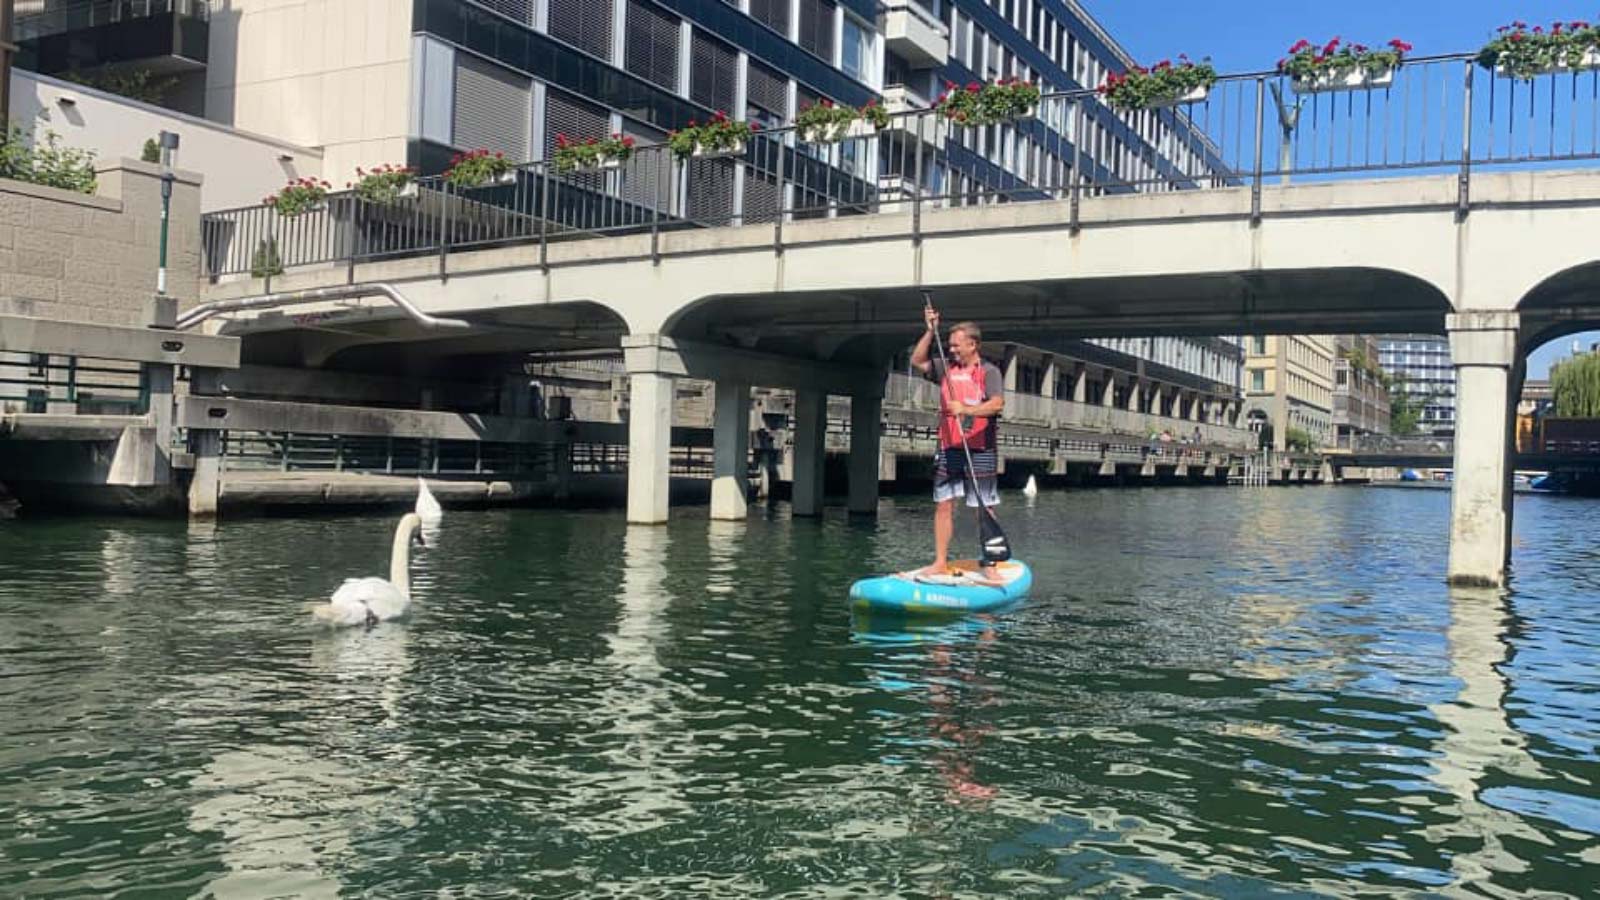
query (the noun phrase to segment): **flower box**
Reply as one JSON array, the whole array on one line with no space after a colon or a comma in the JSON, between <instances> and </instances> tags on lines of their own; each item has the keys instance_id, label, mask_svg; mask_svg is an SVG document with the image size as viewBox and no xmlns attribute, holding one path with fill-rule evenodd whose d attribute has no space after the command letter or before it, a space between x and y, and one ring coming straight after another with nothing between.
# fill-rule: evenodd
<instances>
[{"instance_id":1,"label":"flower box","mask_svg":"<svg viewBox=\"0 0 1600 900\"><path fill-rule=\"evenodd\" d=\"M506 171L495 174L479 186L500 186L515 185L518 180L518 173L514 168Z\"/></svg>"},{"instance_id":2,"label":"flower box","mask_svg":"<svg viewBox=\"0 0 1600 900\"><path fill-rule=\"evenodd\" d=\"M875 136L878 130L874 124L864 119L856 119L847 122L807 126L802 126L800 130L800 140L809 143L832 143Z\"/></svg>"},{"instance_id":3,"label":"flower box","mask_svg":"<svg viewBox=\"0 0 1600 900\"><path fill-rule=\"evenodd\" d=\"M1296 93L1303 94L1327 93L1388 88L1392 85L1395 73L1394 67L1375 72L1364 70L1324 73L1313 79L1292 79L1292 86Z\"/></svg>"},{"instance_id":4,"label":"flower box","mask_svg":"<svg viewBox=\"0 0 1600 900\"><path fill-rule=\"evenodd\" d=\"M324 212L328 209L328 205L326 201L321 201L299 207L293 211L279 211L279 215L283 218L295 218L307 214Z\"/></svg>"},{"instance_id":5,"label":"flower box","mask_svg":"<svg viewBox=\"0 0 1600 900\"><path fill-rule=\"evenodd\" d=\"M1181 95L1165 98L1151 100L1145 108L1152 109L1172 108L1181 105L1206 101L1209 95L1209 87L1203 86L1198 86Z\"/></svg>"},{"instance_id":6,"label":"flower box","mask_svg":"<svg viewBox=\"0 0 1600 900\"><path fill-rule=\"evenodd\" d=\"M744 156L746 149L746 142L742 139L732 144L716 147L712 147L696 143L690 157L694 159L713 159Z\"/></svg>"},{"instance_id":7,"label":"flower box","mask_svg":"<svg viewBox=\"0 0 1600 900\"><path fill-rule=\"evenodd\" d=\"M623 160L618 156L598 155L592 163L578 167L573 171L580 172L600 172L619 169Z\"/></svg>"},{"instance_id":8,"label":"flower box","mask_svg":"<svg viewBox=\"0 0 1600 900\"><path fill-rule=\"evenodd\" d=\"M1564 59L1527 73L1528 78L1551 74L1575 73L1600 69L1600 49L1592 48L1586 50L1577 66L1570 66ZM1497 63L1494 68L1495 74L1500 77L1511 78L1521 77L1512 72L1508 66L1502 63Z\"/></svg>"},{"instance_id":9,"label":"flower box","mask_svg":"<svg viewBox=\"0 0 1600 900\"><path fill-rule=\"evenodd\" d=\"M400 199L416 199L420 194L420 185L415 181L409 181L398 188L397 197Z\"/></svg>"}]
</instances>

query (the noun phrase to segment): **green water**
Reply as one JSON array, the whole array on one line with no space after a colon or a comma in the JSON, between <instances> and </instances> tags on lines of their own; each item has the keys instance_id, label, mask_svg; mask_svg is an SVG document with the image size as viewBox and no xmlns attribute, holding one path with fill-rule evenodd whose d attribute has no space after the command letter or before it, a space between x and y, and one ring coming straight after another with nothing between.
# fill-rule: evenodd
<instances>
[{"instance_id":1,"label":"green water","mask_svg":"<svg viewBox=\"0 0 1600 900\"><path fill-rule=\"evenodd\" d=\"M1007 497L1003 519L1037 575L1032 600L1007 614L916 631L851 621L844 596L856 576L917 563L930 552L928 503L887 500L877 521L790 521L784 507L736 526L687 510L666 528L628 528L617 513L452 512L413 565L419 607L408 621L337 633L313 627L303 605L327 596L345 576L386 572L389 519L240 520L209 528L129 519L0 522L0 896L974 896L1591 895L1600 879L1600 549L1600 503L1519 497L1515 591L1452 594L1442 585L1448 494L1429 491L1309 488L1113 490Z\"/></svg>"}]
</instances>

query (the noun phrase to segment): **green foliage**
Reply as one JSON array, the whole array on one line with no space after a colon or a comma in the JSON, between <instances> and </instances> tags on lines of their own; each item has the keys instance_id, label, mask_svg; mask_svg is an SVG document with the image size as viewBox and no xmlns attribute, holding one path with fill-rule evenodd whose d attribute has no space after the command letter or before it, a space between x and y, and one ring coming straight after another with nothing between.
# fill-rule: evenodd
<instances>
[{"instance_id":1,"label":"green foliage","mask_svg":"<svg viewBox=\"0 0 1600 900\"><path fill-rule=\"evenodd\" d=\"M1171 103L1199 88L1209 89L1218 78L1216 71L1208 61L1193 63L1180 54L1179 64L1175 66L1168 60L1163 60L1149 68L1137 66L1123 74L1110 73L1098 90L1112 107L1122 109L1142 109L1155 104Z\"/></svg>"},{"instance_id":2,"label":"green foliage","mask_svg":"<svg viewBox=\"0 0 1600 900\"><path fill-rule=\"evenodd\" d=\"M460 188L474 188L490 182L514 170L514 164L505 158L503 152L490 153L487 149L480 149L457 154L452 157L452 164L445 174L446 181L453 186Z\"/></svg>"},{"instance_id":3,"label":"green foliage","mask_svg":"<svg viewBox=\"0 0 1600 900\"><path fill-rule=\"evenodd\" d=\"M1292 426L1286 429L1285 436L1287 448L1292 451L1305 452L1313 452L1317 447L1317 443L1311 434L1303 429Z\"/></svg>"},{"instance_id":4,"label":"green foliage","mask_svg":"<svg viewBox=\"0 0 1600 900\"><path fill-rule=\"evenodd\" d=\"M139 69L130 71L96 71L87 73L75 70L64 73L61 77L72 82L129 98L136 101L157 105L161 104L179 81L176 77L157 78L150 70Z\"/></svg>"},{"instance_id":5,"label":"green foliage","mask_svg":"<svg viewBox=\"0 0 1600 900\"><path fill-rule=\"evenodd\" d=\"M152 138L146 140L142 148L140 160L147 163L159 163L161 158L161 152L159 144L156 139Z\"/></svg>"},{"instance_id":6,"label":"green foliage","mask_svg":"<svg viewBox=\"0 0 1600 900\"><path fill-rule=\"evenodd\" d=\"M831 143L843 140L847 131L857 121L868 121L874 129L881 130L889 125L889 114L875 101L870 101L860 109L844 105L835 105L832 101L825 99L816 104L802 107L795 120L795 127L804 141L815 143Z\"/></svg>"},{"instance_id":7,"label":"green foliage","mask_svg":"<svg viewBox=\"0 0 1600 900\"><path fill-rule=\"evenodd\" d=\"M358 181L352 185L357 196L367 202L379 205L391 205L399 201L401 193L415 178L416 170L409 167L392 165L385 163L370 171L357 167Z\"/></svg>"},{"instance_id":8,"label":"green foliage","mask_svg":"<svg viewBox=\"0 0 1600 900\"><path fill-rule=\"evenodd\" d=\"M290 181L278 194L264 198L264 204L271 206L283 217L294 217L317 208L325 201L330 184L325 181L306 177Z\"/></svg>"},{"instance_id":9,"label":"green foliage","mask_svg":"<svg viewBox=\"0 0 1600 900\"><path fill-rule=\"evenodd\" d=\"M1590 353L1572 357L1557 364L1551 369L1551 385L1556 415L1566 417L1600 418L1600 353Z\"/></svg>"},{"instance_id":10,"label":"green foliage","mask_svg":"<svg viewBox=\"0 0 1600 900\"><path fill-rule=\"evenodd\" d=\"M935 106L946 118L960 126L980 127L1013 120L1032 114L1040 100L1040 89L1035 85L1014 78L999 82L982 85L974 81L962 88L949 81L945 82L945 92Z\"/></svg>"},{"instance_id":11,"label":"green foliage","mask_svg":"<svg viewBox=\"0 0 1600 900\"><path fill-rule=\"evenodd\" d=\"M1397 437L1407 437L1419 433L1424 409L1437 395L1418 396L1410 393L1403 378L1397 377L1389 380L1388 385L1390 397L1390 432Z\"/></svg>"},{"instance_id":12,"label":"green foliage","mask_svg":"<svg viewBox=\"0 0 1600 900\"><path fill-rule=\"evenodd\" d=\"M1527 80L1556 68L1580 69L1600 48L1600 27L1581 21L1553 23L1548 31L1537 25L1530 30L1526 22L1518 21L1497 29L1497 36L1480 50L1477 59L1480 66L1490 70L1502 69L1510 77Z\"/></svg>"},{"instance_id":13,"label":"green foliage","mask_svg":"<svg viewBox=\"0 0 1600 900\"><path fill-rule=\"evenodd\" d=\"M723 111L717 111L709 122L699 125L692 119L687 127L668 133L668 144L671 151L681 159L691 157L698 149L709 152L731 150L750 138L759 128L757 123L730 119Z\"/></svg>"},{"instance_id":14,"label":"green foliage","mask_svg":"<svg viewBox=\"0 0 1600 900\"><path fill-rule=\"evenodd\" d=\"M1277 70L1299 82L1315 82L1325 77L1336 80L1358 72L1370 75L1378 75L1399 67L1406 53L1412 49L1412 45L1398 38L1390 40L1384 48L1373 49L1359 43L1347 44L1336 37L1319 48L1303 38L1290 48L1288 56L1278 61Z\"/></svg>"},{"instance_id":15,"label":"green foliage","mask_svg":"<svg viewBox=\"0 0 1600 900\"><path fill-rule=\"evenodd\" d=\"M59 146L57 134L46 132L44 144L40 144L19 127L13 126L0 146L0 177L93 195L98 185L93 165L94 152Z\"/></svg>"},{"instance_id":16,"label":"green foliage","mask_svg":"<svg viewBox=\"0 0 1600 900\"><path fill-rule=\"evenodd\" d=\"M564 134L557 134L553 163L558 172L597 169L612 161L623 162L632 156L635 139L615 132L610 138L592 138L581 142L570 139Z\"/></svg>"},{"instance_id":17,"label":"green foliage","mask_svg":"<svg viewBox=\"0 0 1600 900\"><path fill-rule=\"evenodd\" d=\"M252 276L258 278L280 275L284 272L275 237L269 237L260 241L252 256L251 269Z\"/></svg>"}]
</instances>

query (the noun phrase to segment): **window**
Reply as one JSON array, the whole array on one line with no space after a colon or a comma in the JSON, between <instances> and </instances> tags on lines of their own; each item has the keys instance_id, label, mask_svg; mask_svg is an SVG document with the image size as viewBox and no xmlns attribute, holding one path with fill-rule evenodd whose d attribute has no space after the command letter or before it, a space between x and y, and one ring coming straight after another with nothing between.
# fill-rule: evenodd
<instances>
[{"instance_id":1,"label":"window","mask_svg":"<svg viewBox=\"0 0 1600 900\"><path fill-rule=\"evenodd\" d=\"M790 36L790 0L749 0L749 15L754 19L786 37Z\"/></svg>"},{"instance_id":2,"label":"window","mask_svg":"<svg viewBox=\"0 0 1600 900\"><path fill-rule=\"evenodd\" d=\"M871 40L869 32L852 17L847 15L843 21L840 69L862 83L871 83Z\"/></svg>"},{"instance_id":3,"label":"window","mask_svg":"<svg viewBox=\"0 0 1600 900\"><path fill-rule=\"evenodd\" d=\"M747 83L747 119L762 122L763 127L778 127L788 118L788 79L781 74L754 60L748 62Z\"/></svg>"},{"instance_id":4,"label":"window","mask_svg":"<svg viewBox=\"0 0 1600 900\"><path fill-rule=\"evenodd\" d=\"M625 63L626 70L670 91L676 92L678 88L679 39L680 29L679 20L650 3L631 0L628 5Z\"/></svg>"},{"instance_id":5,"label":"window","mask_svg":"<svg viewBox=\"0 0 1600 900\"><path fill-rule=\"evenodd\" d=\"M523 76L464 53L456 55L455 95L453 113L453 145L465 149L485 149L503 154L515 162L523 162L529 159L528 140L532 112L531 81Z\"/></svg>"},{"instance_id":6,"label":"window","mask_svg":"<svg viewBox=\"0 0 1600 900\"><path fill-rule=\"evenodd\" d=\"M836 5L832 0L800 0L800 13L799 32L797 39L798 44L831 64L834 59L834 16Z\"/></svg>"},{"instance_id":7,"label":"window","mask_svg":"<svg viewBox=\"0 0 1600 900\"><path fill-rule=\"evenodd\" d=\"M548 21L547 31L551 36L588 52L602 59L610 60L612 53L613 18L611 5L590 0L549 0Z\"/></svg>"},{"instance_id":8,"label":"window","mask_svg":"<svg viewBox=\"0 0 1600 900\"><path fill-rule=\"evenodd\" d=\"M1256 335L1251 337L1251 353L1255 355L1264 355L1266 352L1266 340L1265 336Z\"/></svg>"},{"instance_id":9,"label":"window","mask_svg":"<svg viewBox=\"0 0 1600 900\"><path fill-rule=\"evenodd\" d=\"M734 108L736 93L737 53L730 47L696 30L693 34L691 53L691 99L706 107L736 115Z\"/></svg>"},{"instance_id":10,"label":"window","mask_svg":"<svg viewBox=\"0 0 1600 900\"><path fill-rule=\"evenodd\" d=\"M1265 391L1265 370L1257 369L1250 370L1250 391Z\"/></svg>"}]
</instances>

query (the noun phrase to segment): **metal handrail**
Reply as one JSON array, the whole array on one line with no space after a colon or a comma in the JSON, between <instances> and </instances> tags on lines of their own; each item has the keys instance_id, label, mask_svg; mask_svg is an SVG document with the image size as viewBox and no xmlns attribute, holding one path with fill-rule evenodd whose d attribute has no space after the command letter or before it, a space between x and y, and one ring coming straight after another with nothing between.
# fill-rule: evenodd
<instances>
[{"instance_id":1,"label":"metal handrail","mask_svg":"<svg viewBox=\"0 0 1600 900\"><path fill-rule=\"evenodd\" d=\"M619 169L596 173L563 172L548 160L518 164L511 184L461 188L436 175L417 179L417 201L385 208L340 191L322 211L290 220L261 205L206 215L208 268L213 276L248 272L269 278L287 266L342 262L353 270L358 261L435 252L444 273L450 252L513 243L538 243L541 268L549 268L548 244L583 237L649 233L651 260L661 259L660 232L686 228L771 224L774 252L783 252L788 220L867 213L906 213L912 239L920 241L924 208L1036 200L1069 200L1068 226L1078 230L1083 197L1145 191L1248 187L1252 222L1262 217L1262 188L1277 178L1333 180L1361 174L1449 171L1458 174L1457 214L1468 213L1473 169L1600 160L1600 74L1586 72L1530 81L1471 76L1480 67L1475 54L1454 53L1408 59L1384 87L1334 93L1312 91L1275 72L1233 73L1220 77L1204 100L1169 110L1113 110L1091 89L1046 93L1031 117L994 127L967 128L928 108L891 112L889 127L832 144L805 143L792 125L762 131L748 142L733 164L746 167L745 205L710 208L701 184L733 180L729 163L679 160L665 144L641 144Z\"/></svg>"}]
</instances>

